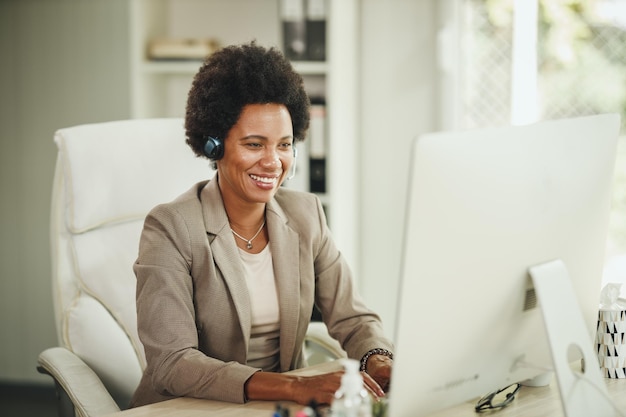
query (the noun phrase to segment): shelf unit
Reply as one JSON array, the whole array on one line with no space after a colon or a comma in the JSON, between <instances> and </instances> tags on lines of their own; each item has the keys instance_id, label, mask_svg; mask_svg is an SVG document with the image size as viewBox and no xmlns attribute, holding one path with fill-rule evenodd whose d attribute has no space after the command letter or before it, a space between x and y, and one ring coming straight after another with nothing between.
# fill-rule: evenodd
<instances>
[{"instance_id":1,"label":"shelf unit","mask_svg":"<svg viewBox=\"0 0 626 417\"><path fill-rule=\"evenodd\" d=\"M256 39L259 44L278 47L282 45L279 0L131 0L129 4L131 51L131 114L133 118L183 117L187 94L194 75L201 65L201 61L152 61L147 58L147 45L151 39L159 37L182 38L213 38L223 45L246 42ZM358 196L356 140L357 136L357 32L358 0L327 0L327 62L293 61L294 68L302 75L310 97L325 97L327 120L326 193L319 195L325 206L335 240L354 268L357 264L357 246L358 238L356 205Z\"/></svg>"},{"instance_id":2,"label":"shelf unit","mask_svg":"<svg viewBox=\"0 0 626 417\"><path fill-rule=\"evenodd\" d=\"M144 61L139 64L138 69L145 74L181 74L194 75L197 71L201 63L194 61L165 61L161 62L155 61ZM301 62L293 62L292 64L296 70L305 77L308 75L325 75L327 72L327 66L326 62L313 62L303 61Z\"/></svg>"}]
</instances>

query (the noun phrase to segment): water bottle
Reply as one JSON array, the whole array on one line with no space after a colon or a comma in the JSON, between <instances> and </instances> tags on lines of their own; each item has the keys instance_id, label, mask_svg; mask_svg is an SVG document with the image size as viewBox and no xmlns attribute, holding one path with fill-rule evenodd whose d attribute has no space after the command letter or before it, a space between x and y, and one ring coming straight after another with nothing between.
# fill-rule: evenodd
<instances>
[{"instance_id":1,"label":"water bottle","mask_svg":"<svg viewBox=\"0 0 626 417\"><path fill-rule=\"evenodd\" d=\"M372 410L371 399L363 384L363 379L359 371L359 362L351 358L342 360L345 371L342 377L340 389L335 393L335 397L331 405L331 417L372 417Z\"/></svg>"}]
</instances>

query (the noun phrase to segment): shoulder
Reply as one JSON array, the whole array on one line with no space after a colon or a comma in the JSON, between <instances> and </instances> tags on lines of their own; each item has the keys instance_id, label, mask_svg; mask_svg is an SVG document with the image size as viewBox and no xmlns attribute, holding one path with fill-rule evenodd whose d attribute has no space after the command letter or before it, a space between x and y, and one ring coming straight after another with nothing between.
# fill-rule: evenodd
<instances>
[{"instance_id":1,"label":"shoulder","mask_svg":"<svg viewBox=\"0 0 626 417\"><path fill-rule=\"evenodd\" d=\"M298 212L317 211L321 204L319 197L316 195L311 193L299 191L283 187L281 187L276 193L275 198L281 208L287 212L295 211Z\"/></svg>"},{"instance_id":2,"label":"shoulder","mask_svg":"<svg viewBox=\"0 0 626 417\"><path fill-rule=\"evenodd\" d=\"M166 218L176 216L182 216L183 218L196 217L193 215L201 215L202 211L202 206L200 196L202 190L208 181L203 181L195 184L189 189L171 201L159 204L152 209L148 215L150 217Z\"/></svg>"},{"instance_id":3,"label":"shoulder","mask_svg":"<svg viewBox=\"0 0 626 417\"><path fill-rule=\"evenodd\" d=\"M200 241L206 237L199 194L206 182L201 182L196 184L187 191L171 201L160 204L154 207L146 216L141 237L140 252L142 256L143 262L156 264L160 262L159 258L171 257L173 253L185 253L189 259L193 250L194 242Z\"/></svg>"},{"instance_id":4,"label":"shoulder","mask_svg":"<svg viewBox=\"0 0 626 417\"><path fill-rule=\"evenodd\" d=\"M318 228L327 222L324 214L323 206L318 196L314 194L281 187L275 195L275 200L281 213L292 226L306 227L307 228L316 223Z\"/></svg>"}]
</instances>

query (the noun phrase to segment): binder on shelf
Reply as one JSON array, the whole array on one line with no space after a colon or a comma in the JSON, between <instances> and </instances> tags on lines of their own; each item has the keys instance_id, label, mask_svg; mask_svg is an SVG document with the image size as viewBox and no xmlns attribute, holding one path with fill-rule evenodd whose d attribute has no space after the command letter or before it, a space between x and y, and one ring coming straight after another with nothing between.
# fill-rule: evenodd
<instances>
[{"instance_id":1,"label":"binder on shelf","mask_svg":"<svg viewBox=\"0 0 626 417\"><path fill-rule=\"evenodd\" d=\"M305 60L307 56L306 45L307 47L306 34L306 19L305 0L280 0L280 15L282 27L283 45L283 51L286 57L291 60Z\"/></svg>"},{"instance_id":2,"label":"binder on shelf","mask_svg":"<svg viewBox=\"0 0 626 417\"><path fill-rule=\"evenodd\" d=\"M306 0L306 49L307 59L313 61L326 61L326 23L327 9L326 0Z\"/></svg>"},{"instance_id":3,"label":"binder on shelf","mask_svg":"<svg viewBox=\"0 0 626 417\"><path fill-rule=\"evenodd\" d=\"M310 124L309 133L309 187L311 192L318 193L326 193L326 107L324 101L312 99Z\"/></svg>"},{"instance_id":4,"label":"binder on shelf","mask_svg":"<svg viewBox=\"0 0 626 417\"><path fill-rule=\"evenodd\" d=\"M321 159L311 158L309 166L310 174L310 191L316 193L326 193L326 159Z\"/></svg>"}]
</instances>

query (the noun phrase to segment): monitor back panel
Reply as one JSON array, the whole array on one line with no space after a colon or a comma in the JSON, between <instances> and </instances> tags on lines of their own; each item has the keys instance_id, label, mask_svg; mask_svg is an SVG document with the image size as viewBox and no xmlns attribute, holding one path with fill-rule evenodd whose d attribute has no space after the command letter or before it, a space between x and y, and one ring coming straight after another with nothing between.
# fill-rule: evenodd
<instances>
[{"instance_id":1,"label":"monitor back panel","mask_svg":"<svg viewBox=\"0 0 626 417\"><path fill-rule=\"evenodd\" d=\"M396 332L396 357L391 388L390 415L394 417L419 416L469 400L497 388L546 372L551 364L542 318L532 291L528 267L555 259L562 259L569 271L591 338L595 329L610 205L619 122L617 114L543 122L533 125L470 131L427 134L417 139L412 150L402 271Z\"/></svg>"}]
</instances>

